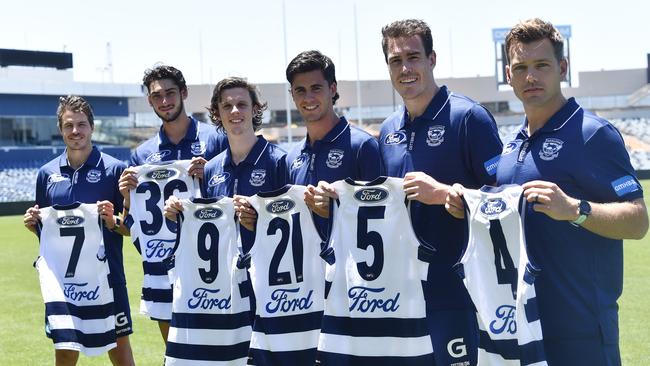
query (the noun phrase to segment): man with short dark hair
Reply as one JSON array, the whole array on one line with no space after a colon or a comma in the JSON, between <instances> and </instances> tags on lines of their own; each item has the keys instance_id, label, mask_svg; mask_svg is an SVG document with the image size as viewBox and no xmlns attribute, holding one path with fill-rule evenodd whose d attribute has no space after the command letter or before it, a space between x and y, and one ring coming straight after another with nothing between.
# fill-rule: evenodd
<instances>
[{"instance_id":1,"label":"man with short dark hair","mask_svg":"<svg viewBox=\"0 0 650 366\"><path fill-rule=\"evenodd\" d=\"M508 141L502 153L496 176L499 185L516 183L523 186L525 199L529 202L525 216L526 243L530 256L542 270L535 282L537 300L548 365L620 365L618 314L617 300L623 289L623 252L622 239L642 239L648 230L648 218L641 185L637 179L620 133L607 121L585 110L572 98L566 99L561 92L561 83L566 77L568 65L564 57L562 36L552 24L538 19L532 19L516 24L506 36L506 50L508 58L506 77L518 99L522 101L526 115L523 125ZM448 196L449 211L456 216L462 216L461 185Z\"/></svg>"},{"instance_id":2,"label":"man with short dark hair","mask_svg":"<svg viewBox=\"0 0 650 366\"><path fill-rule=\"evenodd\" d=\"M100 151L92 144L91 137L94 130L94 115L91 107L82 97L76 96L59 97L57 113L58 124L66 149L64 153L40 168L36 183L36 205L28 209L24 216L24 223L27 229L35 233L37 224L40 219L40 208L56 205L68 205L76 202L87 203L97 203L99 213L104 222L103 229L103 238L110 270L109 283L113 289L116 319L117 347L109 351L109 358L114 365L135 365L128 335L132 333L132 323L124 270L122 248L123 244L122 235L128 234L121 225L121 220L117 216L122 210L122 197L117 188L120 175L126 167L122 162ZM80 352L73 350L55 349L56 365L75 365ZM49 332L46 324L47 337L53 337Z\"/></svg>"},{"instance_id":3,"label":"man with short dark hair","mask_svg":"<svg viewBox=\"0 0 650 366\"><path fill-rule=\"evenodd\" d=\"M294 184L304 185L308 187L305 198L306 204L318 215L314 217L319 233L326 238L327 221L323 218L328 216L328 197L334 194L330 187L322 189L315 187L320 182L329 183L349 177L356 180L370 181L383 174L377 141L368 133L352 125L343 117L338 117L334 110L334 104L339 97L334 65L331 59L318 51L313 50L300 53L287 65L286 76L291 87L290 91L295 104L305 123L307 130L307 137L287 153L287 164L289 171L289 181Z\"/></svg>"},{"instance_id":4,"label":"man with short dark hair","mask_svg":"<svg viewBox=\"0 0 650 366\"><path fill-rule=\"evenodd\" d=\"M433 73L437 55L433 49L431 32L427 24L421 20L407 19L392 23L382 28L382 47L393 87L404 100L404 105L383 122L379 142L382 160L388 175L404 179L404 189L411 204L411 218L415 232L423 241L436 248L436 255L431 258L426 291L427 319L437 365L472 365L476 363L478 340L478 328L472 303L460 277L452 268L460 258L465 228L463 223L445 212L444 202L451 183L460 182L474 189L495 182L496 167L502 147L494 119L484 107L471 99L448 90L446 86L437 86Z\"/></svg>"}]
</instances>

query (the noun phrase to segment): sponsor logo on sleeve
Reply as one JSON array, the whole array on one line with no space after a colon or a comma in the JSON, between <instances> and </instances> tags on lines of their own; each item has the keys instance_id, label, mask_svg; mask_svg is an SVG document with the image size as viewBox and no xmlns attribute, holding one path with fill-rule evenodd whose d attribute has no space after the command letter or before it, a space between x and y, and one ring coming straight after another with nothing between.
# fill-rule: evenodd
<instances>
[{"instance_id":1,"label":"sponsor logo on sleeve","mask_svg":"<svg viewBox=\"0 0 650 366\"><path fill-rule=\"evenodd\" d=\"M328 152L328 156L326 162L326 166L330 168L337 168L341 166L343 161L344 153L344 151L339 149L333 149Z\"/></svg>"},{"instance_id":2,"label":"sponsor logo on sleeve","mask_svg":"<svg viewBox=\"0 0 650 366\"><path fill-rule=\"evenodd\" d=\"M630 175L626 175L611 182L611 185L617 195L617 196L621 197L629 193L634 192L640 189L639 185L634 177Z\"/></svg>"},{"instance_id":3,"label":"sponsor logo on sleeve","mask_svg":"<svg viewBox=\"0 0 650 366\"><path fill-rule=\"evenodd\" d=\"M387 145L395 145L400 144L406 141L406 134L402 131L398 131L389 134L385 136L384 140L384 144Z\"/></svg>"},{"instance_id":4,"label":"sponsor logo on sleeve","mask_svg":"<svg viewBox=\"0 0 650 366\"><path fill-rule=\"evenodd\" d=\"M432 126L428 128L426 142L428 146L433 147L440 146L444 141L445 126L439 125L435 125L437 126Z\"/></svg>"},{"instance_id":5,"label":"sponsor logo on sleeve","mask_svg":"<svg viewBox=\"0 0 650 366\"><path fill-rule=\"evenodd\" d=\"M539 151L539 155L541 159L546 161L550 161L558 157L559 153L563 146L563 141L555 138L547 138L543 143L541 150Z\"/></svg>"},{"instance_id":6,"label":"sponsor logo on sleeve","mask_svg":"<svg viewBox=\"0 0 650 366\"><path fill-rule=\"evenodd\" d=\"M496 173L499 161L500 161L501 155L497 155L484 163L484 167L486 171L490 176L494 176Z\"/></svg>"},{"instance_id":7,"label":"sponsor logo on sleeve","mask_svg":"<svg viewBox=\"0 0 650 366\"><path fill-rule=\"evenodd\" d=\"M213 187L223 183L228 180L228 179L230 175L228 172L222 172L222 173L215 175L212 176L208 182L208 187Z\"/></svg>"},{"instance_id":8,"label":"sponsor logo on sleeve","mask_svg":"<svg viewBox=\"0 0 650 366\"><path fill-rule=\"evenodd\" d=\"M92 169L87 173L86 178L87 182L92 183L96 183L100 181L102 175L100 170Z\"/></svg>"},{"instance_id":9,"label":"sponsor logo on sleeve","mask_svg":"<svg viewBox=\"0 0 650 366\"><path fill-rule=\"evenodd\" d=\"M195 156L199 156L204 154L206 150L206 145L204 141L198 141L191 144L191 153Z\"/></svg>"},{"instance_id":10,"label":"sponsor logo on sleeve","mask_svg":"<svg viewBox=\"0 0 650 366\"><path fill-rule=\"evenodd\" d=\"M270 202L266 207L266 210L270 213L275 214L279 214L287 212L293 208L294 206L295 208L295 202L289 199L281 199Z\"/></svg>"},{"instance_id":11,"label":"sponsor logo on sleeve","mask_svg":"<svg viewBox=\"0 0 650 366\"><path fill-rule=\"evenodd\" d=\"M251 172L251 176L249 181L252 186L256 186L257 187L261 186L265 183L266 171L265 169L256 169Z\"/></svg>"},{"instance_id":12,"label":"sponsor logo on sleeve","mask_svg":"<svg viewBox=\"0 0 650 366\"><path fill-rule=\"evenodd\" d=\"M147 156L146 160L145 158L145 163L154 163L162 161L167 156L171 155L171 151L169 150L159 150L161 151L154 152Z\"/></svg>"}]
</instances>

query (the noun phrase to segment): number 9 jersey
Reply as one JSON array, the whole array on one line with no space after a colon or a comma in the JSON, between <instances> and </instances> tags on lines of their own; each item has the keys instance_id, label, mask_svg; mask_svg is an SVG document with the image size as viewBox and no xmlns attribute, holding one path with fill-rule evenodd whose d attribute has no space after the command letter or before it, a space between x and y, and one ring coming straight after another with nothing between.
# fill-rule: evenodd
<instances>
[{"instance_id":1,"label":"number 9 jersey","mask_svg":"<svg viewBox=\"0 0 650 366\"><path fill-rule=\"evenodd\" d=\"M144 276L140 309L142 313L156 320L171 320L172 289L163 260L171 255L176 239L177 227L176 223L163 216L164 201L172 195L182 199L194 197L198 189L193 178L188 175L190 163L189 159L156 164L148 164L136 167L138 184L130 193L130 200L131 204L129 218L124 222L130 227L132 241L142 256Z\"/></svg>"},{"instance_id":2,"label":"number 9 jersey","mask_svg":"<svg viewBox=\"0 0 650 366\"><path fill-rule=\"evenodd\" d=\"M434 250L420 242L413 231L403 190L403 179L381 177L369 183L348 180L335 182L333 186L338 196L338 205L331 201L330 217L333 221L328 251L333 252L327 259L326 280L332 284L325 301L325 308L318 348L318 360L321 365L428 366L434 364L432 344L427 327L424 296L422 284L427 278L428 262Z\"/></svg>"}]
</instances>

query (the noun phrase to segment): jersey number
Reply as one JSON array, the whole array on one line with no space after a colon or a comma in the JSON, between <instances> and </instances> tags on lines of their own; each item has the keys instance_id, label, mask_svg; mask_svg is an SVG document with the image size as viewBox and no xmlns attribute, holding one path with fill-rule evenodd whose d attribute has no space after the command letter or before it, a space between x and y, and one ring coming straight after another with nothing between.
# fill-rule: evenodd
<instances>
[{"instance_id":1,"label":"jersey number","mask_svg":"<svg viewBox=\"0 0 650 366\"><path fill-rule=\"evenodd\" d=\"M161 190L158 184L152 181L148 181L140 184L136 189L136 193L144 193L149 192L150 196L145 202L146 210L152 215L152 221L150 224L145 220L140 220L140 223L143 233L147 235L154 235L161 231L163 218L167 227L172 233L176 233L177 228L176 224L168 219L164 218L159 204L161 197ZM185 182L176 179L168 182L164 187L163 203L173 194L176 189L179 192L187 192L188 188Z\"/></svg>"},{"instance_id":2,"label":"jersey number","mask_svg":"<svg viewBox=\"0 0 650 366\"><path fill-rule=\"evenodd\" d=\"M74 237L74 240L70 258L65 274L65 278L74 277L76 269L79 259L81 253L82 245L85 239L85 232L83 227L65 227L60 229L60 237Z\"/></svg>"},{"instance_id":3,"label":"jersey number","mask_svg":"<svg viewBox=\"0 0 650 366\"><path fill-rule=\"evenodd\" d=\"M383 245L383 240L380 234L375 231L368 231L368 221L372 219L383 219L385 214L385 206L364 206L359 208L357 218L357 247L364 250L369 249L367 248L372 246L374 258L370 266L366 261L357 263L357 270L363 279L371 281L379 277L383 269L384 260Z\"/></svg>"},{"instance_id":4,"label":"jersey number","mask_svg":"<svg viewBox=\"0 0 650 366\"><path fill-rule=\"evenodd\" d=\"M497 278L499 284L510 284L514 300L516 299L517 287L517 269L515 268L513 260L508 250L506 240L499 220L490 220L490 235L493 245Z\"/></svg>"},{"instance_id":5,"label":"jersey number","mask_svg":"<svg viewBox=\"0 0 650 366\"><path fill-rule=\"evenodd\" d=\"M216 279L218 274L219 236L219 232L216 226L212 223L207 222L203 224L199 230L197 244L198 242L198 254L201 259L209 262L209 270L205 268L199 268L198 271L201 278L205 283L210 284ZM207 245L208 241L208 237L210 237L209 242L210 244L209 249Z\"/></svg>"},{"instance_id":6,"label":"jersey number","mask_svg":"<svg viewBox=\"0 0 650 366\"><path fill-rule=\"evenodd\" d=\"M291 245L296 282L303 282L303 245L300 221L300 213L295 213L291 215L293 231L291 229L288 221L280 217L275 217L269 224L267 235L275 235L279 229L282 235L272 257L269 270L269 285L283 285L291 283L291 274L287 272L278 273L279 266L288 246L289 235L291 231Z\"/></svg>"}]
</instances>

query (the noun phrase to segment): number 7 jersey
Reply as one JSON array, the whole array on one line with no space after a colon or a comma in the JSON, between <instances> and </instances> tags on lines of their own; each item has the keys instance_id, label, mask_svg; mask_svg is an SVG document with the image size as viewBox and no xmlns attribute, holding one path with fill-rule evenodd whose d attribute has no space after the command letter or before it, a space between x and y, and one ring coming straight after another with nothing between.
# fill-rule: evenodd
<instances>
[{"instance_id":1,"label":"number 7 jersey","mask_svg":"<svg viewBox=\"0 0 650 366\"><path fill-rule=\"evenodd\" d=\"M422 283L427 277L428 261L434 250L420 242L413 231L403 190L403 179L381 177L369 183L355 182L351 180L337 181L333 185L338 195L338 204L331 203L333 211L330 215L333 222L328 249L326 278L331 287L325 301L325 308L318 348L318 360L321 365L428 366L434 364L432 346L426 323L425 302Z\"/></svg>"},{"instance_id":2,"label":"number 7 jersey","mask_svg":"<svg viewBox=\"0 0 650 366\"><path fill-rule=\"evenodd\" d=\"M198 188L195 184L194 179L188 175L190 160L180 160L155 164L149 164L136 167L138 184L130 193L130 214L126 222L131 231L131 237L136 247L142 255L144 276L140 308L141 313L158 320L171 320L172 289L166 268L162 261L172 253L176 238L177 228L176 223L164 217L163 213L164 203L172 194L180 199L187 199L193 197Z\"/></svg>"}]
</instances>

